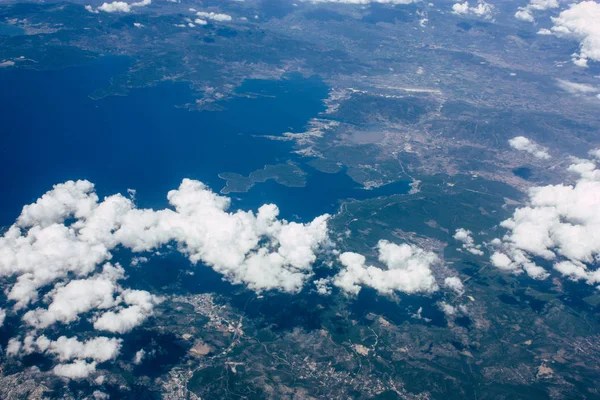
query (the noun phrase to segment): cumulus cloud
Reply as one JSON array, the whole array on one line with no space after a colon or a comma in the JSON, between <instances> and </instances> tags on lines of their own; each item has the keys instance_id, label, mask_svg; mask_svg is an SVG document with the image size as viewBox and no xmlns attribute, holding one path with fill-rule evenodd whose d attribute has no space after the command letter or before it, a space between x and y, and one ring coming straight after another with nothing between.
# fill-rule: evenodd
<instances>
[{"instance_id":1,"label":"cumulus cloud","mask_svg":"<svg viewBox=\"0 0 600 400\"><path fill-rule=\"evenodd\" d=\"M327 240L327 215L322 216L307 224L290 223L276 219L279 211L275 205L264 205L256 213L240 211L232 213L225 212L231 202L228 198L215 195L200 182L185 179L178 190L169 192L168 199L176 210L130 210L123 215L120 228L113 234L117 242L136 251L149 251L174 240L179 244L179 250L188 256L193 263L202 262L212 267L234 283L244 283L255 291L278 289L291 292L298 291L311 271L311 265L316 259L315 250Z\"/></svg>"},{"instance_id":2,"label":"cumulus cloud","mask_svg":"<svg viewBox=\"0 0 600 400\"><path fill-rule=\"evenodd\" d=\"M11 338L10 342L13 343L13 348L12 355L27 355L36 352L51 355L57 358L60 362L70 361L76 359L87 359L99 362L103 362L115 359L119 354L122 340L116 338L98 337L90 339L84 342L79 341L76 337L70 337L62 336L53 342L43 335L36 337L32 334L28 334L22 341L18 338Z\"/></svg>"},{"instance_id":3,"label":"cumulus cloud","mask_svg":"<svg viewBox=\"0 0 600 400\"><path fill-rule=\"evenodd\" d=\"M121 339L102 337L97 337L81 343L77 338L73 337L69 338L62 336L55 341L50 341L39 348L43 352L55 355L59 361L69 361L75 359L89 359L98 362L103 362L115 359L119 354L121 346ZM39 337L36 343L40 342Z\"/></svg>"},{"instance_id":4,"label":"cumulus cloud","mask_svg":"<svg viewBox=\"0 0 600 400\"><path fill-rule=\"evenodd\" d=\"M129 13L131 10L131 5L125 2L119 1L113 1L115 2L108 3L104 3L96 9L100 11L108 13L115 13L119 12L124 13Z\"/></svg>"},{"instance_id":5,"label":"cumulus cloud","mask_svg":"<svg viewBox=\"0 0 600 400\"><path fill-rule=\"evenodd\" d=\"M481 249L481 245L476 245L472 236L472 232L463 228L458 228L455 232L453 238L458 241L462 242L462 248L467 251L475 255L483 255L483 251Z\"/></svg>"},{"instance_id":6,"label":"cumulus cloud","mask_svg":"<svg viewBox=\"0 0 600 400\"><path fill-rule=\"evenodd\" d=\"M525 137L521 136L517 136L509 140L509 145L513 148L517 150L526 152L532 155L536 158L546 160L551 158L551 157L546 148Z\"/></svg>"},{"instance_id":7,"label":"cumulus cloud","mask_svg":"<svg viewBox=\"0 0 600 400\"><path fill-rule=\"evenodd\" d=\"M278 219L279 209L273 204L261 206L257 213L244 211L228 212L231 199L215 194L200 182L185 179L177 190L170 191L167 196L174 209L153 210L149 209L137 209L131 200L119 194L107 197L101 202L88 181L69 182L57 185L35 203L24 207L20 217L0 239L0 276L16 278L16 282L8 291L8 298L15 301L17 310L38 299L38 289L70 276L85 278L95 271L98 265L112 257L111 251L120 245L137 252L151 252L170 242L177 242L179 250L194 263L201 262L212 267L233 283L244 284L256 291L275 289L297 293L311 274L317 251L328 241L327 222L329 215L319 216L307 225ZM107 308L111 303L111 294L116 290L114 282L118 275L113 268L113 277L102 276L94 277L95 281L77 280L52 291L50 297L59 302L69 302L72 297L87 294L86 301L81 304L50 307L47 312L35 313L42 326L58 321L70 322L73 315L94 308Z\"/></svg>"},{"instance_id":8,"label":"cumulus cloud","mask_svg":"<svg viewBox=\"0 0 600 400\"><path fill-rule=\"evenodd\" d=\"M141 349L135 353L133 360L133 364L137 365L141 364L146 354L146 353L144 349Z\"/></svg>"},{"instance_id":9,"label":"cumulus cloud","mask_svg":"<svg viewBox=\"0 0 600 400\"><path fill-rule=\"evenodd\" d=\"M454 14L465 16L469 15L479 17L486 19L491 19L493 15L494 10L494 6L484 1L480 0L476 6L471 6L467 0L463 3L458 2L453 5L452 10Z\"/></svg>"},{"instance_id":10,"label":"cumulus cloud","mask_svg":"<svg viewBox=\"0 0 600 400\"><path fill-rule=\"evenodd\" d=\"M6 315L6 310L0 308L0 327L2 327L4 323Z\"/></svg>"},{"instance_id":11,"label":"cumulus cloud","mask_svg":"<svg viewBox=\"0 0 600 400\"><path fill-rule=\"evenodd\" d=\"M15 356L19 354L21 347L21 343L18 338L10 338L8 342L6 348L6 354L9 356Z\"/></svg>"},{"instance_id":12,"label":"cumulus cloud","mask_svg":"<svg viewBox=\"0 0 600 400\"><path fill-rule=\"evenodd\" d=\"M84 378L96 370L96 364L115 359L119 354L121 346L121 339L102 337L95 338L82 342L74 337L69 338L62 336L55 341L49 340L46 336L42 335L36 338L32 335L28 335L22 341L18 338L10 338L7 350L7 355L14 357L35 353L39 353L49 355L62 362L54 367L53 371L56 375L72 379L79 379Z\"/></svg>"},{"instance_id":13,"label":"cumulus cloud","mask_svg":"<svg viewBox=\"0 0 600 400\"><path fill-rule=\"evenodd\" d=\"M130 306L126 308L120 307L118 312L109 311L104 313L94 324L95 329L119 333L124 333L142 324L153 312L154 305L160 302L160 298L145 291L124 289L116 281L124 278L124 271L118 264L114 267L108 263L104 265L102 273L93 276L87 279L73 280L63 286L58 285L44 297L52 301L47 309L39 308L26 312L22 318L24 322L38 329L44 329L58 322L67 324L78 319L80 314L84 314L92 310L101 310L116 307L123 303Z\"/></svg>"},{"instance_id":14,"label":"cumulus cloud","mask_svg":"<svg viewBox=\"0 0 600 400\"><path fill-rule=\"evenodd\" d=\"M444 285L448 288L453 290L457 293L460 294L464 293L464 287L462 281L457 277L446 277L444 281Z\"/></svg>"},{"instance_id":15,"label":"cumulus cloud","mask_svg":"<svg viewBox=\"0 0 600 400\"><path fill-rule=\"evenodd\" d=\"M379 261L387 267L386 269L366 264L365 256L351 252L346 252L340 255L339 259L344 268L333 278L333 284L349 294L358 294L362 286L371 287L381 294L391 294L396 291L410 294L420 292L430 293L439 290L430 267L440 261L434 253L426 251L416 246L407 244L397 245L381 239L377 246L379 254Z\"/></svg>"},{"instance_id":16,"label":"cumulus cloud","mask_svg":"<svg viewBox=\"0 0 600 400\"><path fill-rule=\"evenodd\" d=\"M109 264L105 264L103 273L97 275L89 279L84 279L74 280L63 286L57 287L46 296L53 299L47 309L39 308L29 311L23 316L23 320L33 327L44 329L56 322L69 323L77 319L79 314L85 313L93 309L104 309L112 307L116 304L114 294L118 287L116 281L124 277L124 270L119 266L113 267Z\"/></svg>"},{"instance_id":17,"label":"cumulus cloud","mask_svg":"<svg viewBox=\"0 0 600 400\"><path fill-rule=\"evenodd\" d=\"M211 20L221 22L227 22L232 20L231 16L227 14L210 12L203 12L201 11L196 13L197 16L200 17L204 24L206 23L206 20Z\"/></svg>"},{"instance_id":18,"label":"cumulus cloud","mask_svg":"<svg viewBox=\"0 0 600 400\"><path fill-rule=\"evenodd\" d=\"M87 362L83 360L76 360L72 363L62 364L56 365L53 369L53 373L58 376L71 379L82 379L88 377L92 373L96 371L96 362Z\"/></svg>"},{"instance_id":19,"label":"cumulus cloud","mask_svg":"<svg viewBox=\"0 0 600 400\"><path fill-rule=\"evenodd\" d=\"M534 11L543 11L559 7L558 0L531 0L527 5L523 7L519 7L515 15L516 18L522 21L530 22L534 22L535 20L533 15Z\"/></svg>"},{"instance_id":20,"label":"cumulus cloud","mask_svg":"<svg viewBox=\"0 0 600 400\"><path fill-rule=\"evenodd\" d=\"M313 281L314 284L318 293L322 295L330 295L332 292L331 283L331 279L329 278L323 278L319 279Z\"/></svg>"},{"instance_id":21,"label":"cumulus cloud","mask_svg":"<svg viewBox=\"0 0 600 400\"><path fill-rule=\"evenodd\" d=\"M97 13L101 11L108 13L127 13L131 12L133 7L142 7L147 6L151 4L151 0L143 0L139 2L129 3L122 1L114 1L110 3L105 2L100 6L95 9L91 5L86 5L85 8L88 12Z\"/></svg>"},{"instance_id":22,"label":"cumulus cloud","mask_svg":"<svg viewBox=\"0 0 600 400\"><path fill-rule=\"evenodd\" d=\"M573 55L573 61L577 66L586 67L589 60L596 61L600 61L600 23L600 3L593 1L584 1L571 4L569 8L561 12L558 17L552 17L553 25L550 30L556 37L571 39L578 41L580 45L580 52Z\"/></svg>"},{"instance_id":23,"label":"cumulus cloud","mask_svg":"<svg viewBox=\"0 0 600 400\"><path fill-rule=\"evenodd\" d=\"M515 18L522 21L529 22L534 22L535 20L533 15L531 11L526 8L519 8L517 12L515 14Z\"/></svg>"},{"instance_id":24,"label":"cumulus cloud","mask_svg":"<svg viewBox=\"0 0 600 400\"><path fill-rule=\"evenodd\" d=\"M529 190L527 206L517 209L510 218L500 224L508 231L501 240L497 239L490 243L497 248L491 257L491 263L498 268L516 273L525 272L533 278L544 279L549 276L548 271L535 263L534 259L538 258L553 264L553 268L561 274L574 280L583 280L592 285L600 283L600 271L592 269L600 258L600 172L591 160L577 160L568 169L579 177L575 185L551 185L533 188Z\"/></svg>"},{"instance_id":25,"label":"cumulus cloud","mask_svg":"<svg viewBox=\"0 0 600 400\"><path fill-rule=\"evenodd\" d=\"M122 295L123 301L129 306L119 310L118 312L109 311L101 315L94 323L94 329L101 330L122 334L130 331L145 321L153 312L154 306L159 302L158 298L145 291L135 290L125 290Z\"/></svg>"}]
</instances>

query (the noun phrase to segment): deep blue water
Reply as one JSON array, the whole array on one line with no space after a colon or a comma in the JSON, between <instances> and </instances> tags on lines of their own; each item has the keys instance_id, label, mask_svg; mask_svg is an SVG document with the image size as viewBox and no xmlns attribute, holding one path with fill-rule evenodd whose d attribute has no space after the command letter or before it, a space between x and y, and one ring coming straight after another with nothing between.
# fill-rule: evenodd
<instances>
[{"instance_id":1,"label":"deep blue water","mask_svg":"<svg viewBox=\"0 0 600 400\"><path fill-rule=\"evenodd\" d=\"M334 214L338 211L341 201L353 199L359 200L400 193L406 193L410 190L409 181L399 181L370 190L365 190L342 171L334 174L324 173L314 169L307 165L302 165L303 170L308 171L307 185L301 188L295 187L284 187L271 180L257 184L247 193L242 196L243 204L255 208L263 204L265 199L279 206L282 217L292 220L304 220L313 218L324 213ZM236 197L237 193L231 193L231 197Z\"/></svg>"},{"instance_id":2,"label":"deep blue water","mask_svg":"<svg viewBox=\"0 0 600 400\"><path fill-rule=\"evenodd\" d=\"M166 192L177 187L184 177L201 180L217 192L225 185L217 175L225 170L247 174L270 163L282 162L290 158L291 143L257 138L254 134L279 135L288 131L302 131L309 119L316 116L324 107L322 101L327 95L327 86L317 78L291 76L279 81L252 80L244 82L237 92L253 96L240 96L223 103L223 111L192 111L176 106L195 101L187 84L164 83L154 87L131 90L127 96L111 96L96 101L88 97L91 93L108 85L111 78L125 71L129 61L123 58L107 57L91 64L52 71L35 71L9 68L0 70L1 110L0 164L2 195L0 199L0 226L12 223L23 205L32 202L55 184L71 179L88 179L95 183L100 196L136 189L139 207L163 207L167 205ZM338 199L351 198L359 199L409 190L405 181L372 191L361 190L346 174L325 174L304 166L310 173L306 188L288 188L272 182L257 185L248 193L235 196L234 207L256 207L267 202L276 202L285 218L306 220L322 213L337 211Z\"/></svg>"},{"instance_id":3,"label":"deep blue water","mask_svg":"<svg viewBox=\"0 0 600 400\"><path fill-rule=\"evenodd\" d=\"M136 188L140 206L165 206L167 191L177 187L182 178L188 177L201 180L217 191L224 185L216 174L225 171L237 171L247 174L267 163L274 163L289 152L289 143L253 138L251 134L280 134L291 129L301 129L307 120L322 109L321 99L326 95L326 86L316 79L291 78L281 81L249 81L240 88L240 92L261 92L268 95L255 98L238 97L226 103L226 110L215 112L193 112L175 106L194 101L186 84L164 84L156 87L132 90L128 96L114 96L94 101L87 96L95 90L106 86L112 76L124 71L128 60L111 58L90 65L44 72L13 69L0 71L0 88L5 95L0 98L2 136L0 142L0 165L3 196L0 202L0 220L3 225L12 222L23 204L33 201L56 183L71 179L86 178L95 183L100 194L124 193L127 188Z\"/></svg>"},{"instance_id":4,"label":"deep blue water","mask_svg":"<svg viewBox=\"0 0 600 400\"><path fill-rule=\"evenodd\" d=\"M26 32L25 31L24 29L14 25L5 23L0 23L0 36L13 36L22 35Z\"/></svg>"}]
</instances>

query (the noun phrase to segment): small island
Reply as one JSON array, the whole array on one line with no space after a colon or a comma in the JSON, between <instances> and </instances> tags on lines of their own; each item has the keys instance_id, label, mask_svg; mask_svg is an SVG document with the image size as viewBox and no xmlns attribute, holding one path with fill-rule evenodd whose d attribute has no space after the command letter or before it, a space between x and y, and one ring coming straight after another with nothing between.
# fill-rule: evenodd
<instances>
[{"instance_id":1,"label":"small island","mask_svg":"<svg viewBox=\"0 0 600 400\"><path fill-rule=\"evenodd\" d=\"M306 173L295 164L291 162L272 165L266 165L263 169L257 170L251 173L246 177L237 173L223 173L219 174L220 178L226 180L225 187L219 191L223 194L235 192L247 192L257 183L263 183L270 179L282 185L290 187L304 187L306 184Z\"/></svg>"}]
</instances>

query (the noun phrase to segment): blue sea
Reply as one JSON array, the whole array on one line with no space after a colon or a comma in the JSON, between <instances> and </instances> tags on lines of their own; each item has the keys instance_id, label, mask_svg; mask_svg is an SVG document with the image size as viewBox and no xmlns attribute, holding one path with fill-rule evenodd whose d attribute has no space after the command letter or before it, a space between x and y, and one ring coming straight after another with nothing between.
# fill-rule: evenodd
<instances>
[{"instance_id":1,"label":"blue sea","mask_svg":"<svg viewBox=\"0 0 600 400\"><path fill-rule=\"evenodd\" d=\"M324 109L323 101L329 90L320 79L291 75L277 81L247 80L236 90L240 94L250 94L222 102L220 111L191 111L180 106L196 101L189 86L182 83L165 83L152 87L131 90L126 96L110 96L94 101L90 94L109 85L111 78L125 72L131 60L119 57L106 57L89 64L50 71L39 71L7 68L0 70L1 114L0 160L2 196L0 200L0 226L8 225L14 221L23 205L32 202L56 184L71 179L87 179L95 183L100 196L126 192L128 188L136 189L139 207L167 207L166 194L186 177L201 180L217 192L226 184L217 175L223 172L237 172L245 175L268 164L293 160L291 142L269 140L255 135L280 135L287 131L302 132L308 121ZM282 217L305 221L326 212L333 213L339 208L339 200L349 198L360 199L392 193L404 193L409 189L408 182L399 182L371 191L363 190L343 172L332 174L322 173L303 164L302 168L310 174L305 188L289 188L271 181L257 185L247 193L234 194L234 207L248 209L272 202L279 205Z\"/></svg>"}]
</instances>

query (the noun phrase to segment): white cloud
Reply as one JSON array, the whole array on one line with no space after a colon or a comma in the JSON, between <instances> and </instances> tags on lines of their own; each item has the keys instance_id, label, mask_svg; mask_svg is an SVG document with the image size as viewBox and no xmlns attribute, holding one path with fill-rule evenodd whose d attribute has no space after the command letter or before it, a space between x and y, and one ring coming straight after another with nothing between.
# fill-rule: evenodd
<instances>
[{"instance_id":1,"label":"white cloud","mask_svg":"<svg viewBox=\"0 0 600 400\"><path fill-rule=\"evenodd\" d=\"M4 323L6 315L6 310L0 308L0 327L2 327Z\"/></svg>"},{"instance_id":2,"label":"white cloud","mask_svg":"<svg viewBox=\"0 0 600 400\"><path fill-rule=\"evenodd\" d=\"M66 364L59 364L53 368L53 373L58 376L67 378L72 379L82 379L87 377L96 370L96 362L91 362L89 363L83 360L75 360L74 362Z\"/></svg>"},{"instance_id":3,"label":"white cloud","mask_svg":"<svg viewBox=\"0 0 600 400\"><path fill-rule=\"evenodd\" d=\"M23 308L33 301L37 300L37 289L49 284L58 279L66 277L70 272L78 276L84 276L92 272L98 264L110 256L104 245L85 242L79 239L74 231L63 225L56 224L44 228L39 225L32 227L24 234L18 226L13 225L0 240L0 276L17 276L17 280L8 293L8 299L16 301L16 308Z\"/></svg>"},{"instance_id":4,"label":"white cloud","mask_svg":"<svg viewBox=\"0 0 600 400\"><path fill-rule=\"evenodd\" d=\"M519 136L513 138L508 141L510 146L515 149L520 151L524 151L532 155L536 158L546 160L551 158L550 154L548 153L548 149L523 136Z\"/></svg>"},{"instance_id":5,"label":"white cloud","mask_svg":"<svg viewBox=\"0 0 600 400\"><path fill-rule=\"evenodd\" d=\"M143 1L136 2L131 4L133 8L134 7L141 7L150 5L152 2L152 0L141 0ZM135 189L127 189L128 193L132 199L133 198L135 197Z\"/></svg>"},{"instance_id":6,"label":"white cloud","mask_svg":"<svg viewBox=\"0 0 600 400\"><path fill-rule=\"evenodd\" d=\"M462 246L463 249L475 255L482 255L484 254L481 249L481 245L476 245L472 236L472 232L463 228L458 228L455 233L453 237L454 239L463 243Z\"/></svg>"},{"instance_id":7,"label":"white cloud","mask_svg":"<svg viewBox=\"0 0 600 400\"><path fill-rule=\"evenodd\" d=\"M69 322L78 314L94 308L108 307L115 285L98 276L98 287L85 289L95 283L82 279L94 272L99 264L111 258L111 251L118 246L124 246L136 252L153 251L170 242L177 242L179 250L194 263L202 262L223 274L232 283L243 284L256 291L276 289L291 292L298 292L312 272L312 264L316 259L316 252L328 241L327 222L329 215L321 216L306 224L285 221L277 218L279 211L275 205L263 205L256 213L243 211L227 212L231 199L215 194L200 182L185 179L178 189L168 192L168 198L174 209L161 210L137 209L131 200L119 194L107 197L100 203L91 183L84 181L73 182L57 185L35 203L25 207L17 222L0 239L0 276L16 278L16 282L8 291L8 298L15 301L17 309L26 307L29 303L37 301L37 290L73 274L80 279L52 291L50 297L59 302L68 302L75 296L85 296L87 303L52 307L40 315L42 326L58 321ZM64 223L67 218L75 219L69 224Z\"/></svg>"},{"instance_id":8,"label":"white cloud","mask_svg":"<svg viewBox=\"0 0 600 400\"><path fill-rule=\"evenodd\" d=\"M317 293L321 294L322 295L330 295L332 292L331 283L331 279L329 278L323 278L312 281L316 287Z\"/></svg>"},{"instance_id":9,"label":"white cloud","mask_svg":"<svg viewBox=\"0 0 600 400\"><path fill-rule=\"evenodd\" d=\"M588 154L593 158L598 161L600 161L600 148L598 148L590 150Z\"/></svg>"},{"instance_id":10,"label":"white cloud","mask_svg":"<svg viewBox=\"0 0 600 400\"><path fill-rule=\"evenodd\" d=\"M566 80L558 79L557 83L559 87L569 93L574 94L589 94L598 93L600 90L596 87L586 84L571 82Z\"/></svg>"},{"instance_id":11,"label":"white cloud","mask_svg":"<svg viewBox=\"0 0 600 400\"><path fill-rule=\"evenodd\" d=\"M495 252L491 255L490 259L493 265L500 269L512 271L516 271L518 267L516 264L512 263L512 261L506 254L499 252Z\"/></svg>"},{"instance_id":12,"label":"white cloud","mask_svg":"<svg viewBox=\"0 0 600 400\"><path fill-rule=\"evenodd\" d=\"M56 322L69 323L77 319L79 314L85 313L93 309L106 309L116 305L114 295L118 288L116 281L124 277L124 271L120 266L114 267L109 264L104 266L104 272L89 279L74 280L65 285L56 288L47 295L53 300L46 310L41 308L27 312L23 318L28 324L37 328L46 328Z\"/></svg>"},{"instance_id":13,"label":"white cloud","mask_svg":"<svg viewBox=\"0 0 600 400\"><path fill-rule=\"evenodd\" d=\"M55 341L50 341L47 345L47 349L42 351L48 354L55 355L59 361L63 362L75 359L89 359L98 362L103 362L115 359L119 354L121 346L121 339L102 337L97 337L81 343L76 337L67 338L66 336L61 336Z\"/></svg>"},{"instance_id":14,"label":"white cloud","mask_svg":"<svg viewBox=\"0 0 600 400\"><path fill-rule=\"evenodd\" d=\"M227 22L232 20L231 16L227 14L210 12L203 12L201 11L196 13L197 16L201 18L205 25L207 19L210 20L221 22Z\"/></svg>"},{"instance_id":15,"label":"white cloud","mask_svg":"<svg viewBox=\"0 0 600 400\"><path fill-rule=\"evenodd\" d=\"M328 215L318 217L309 224L300 224L277 219L278 209L275 205L265 205L259 208L258 213L246 212L226 213L230 199L213 194L200 182L184 180L178 190L169 192L168 198L177 212L159 211L149 221L147 212L131 214L131 219L127 221L116 234L122 243L136 251L149 249L173 240L180 244L180 250L186 254L193 263L201 261L223 274L234 283L244 283L250 288L257 291L275 289L291 292L299 291L312 270L311 265L316 259L315 251L328 240L327 225Z\"/></svg>"},{"instance_id":16,"label":"white cloud","mask_svg":"<svg viewBox=\"0 0 600 400\"><path fill-rule=\"evenodd\" d=\"M148 258L143 256L137 256L133 257L130 263L131 266L137 266L148 262Z\"/></svg>"},{"instance_id":17,"label":"white cloud","mask_svg":"<svg viewBox=\"0 0 600 400\"><path fill-rule=\"evenodd\" d=\"M156 297L145 291L135 290L126 290L122 295L124 302L130 306L121 309L117 312L109 311L101 315L99 319L94 322L94 329L101 330L122 334L130 331L142 323L152 314L154 306L159 301Z\"/></svg>"},{"instance_id":18,"label":"white cloud","mask_svg":"<svg viewBox=\"0 0 600 400\"><path fill-rule=\"evenodd\" d=\"M461 294L464 292L464 287L462 281L457 277L446 277L444 281L445 286L450 289L454 290L456 293Z\"/></svg>"},{"instance_id":19,"label":"white cloud","mask_svg":"<svg viewBox=\"0 0 600 400\"><path fill-rule=\"evenodd\" d=\"M568 169L579 176L575 185L549 185L530 189L527 206L515 210L512 217L502 222L501 226L508 230L501 241L493 241L496 249L491 258L492 264L499 268L516 273L525 272L534 278L543 279L550 276L545 269L535 264L532 258L537 257L553 263L553 268L563 275L575 280L584 280L589 284L600 284L600 271L591 269L600 258L600 201L600 172L594 163L588 160L578 160Z\"/></svg>"},{"instance_id":20,"label":"white cloud","mask_svg":"<svg viewBox=\"0 0 600 400\"><path fill-rule=\"evenodd\" d=\"M558 17L552 17L553 26L550 31L557 37L577 40L580 44L580 52L573 55L573 62L577 65L583 67L587 66L588 60L596 61L600 61L600 23L600 4L594 1L584 1L571 4L569 8L561 12Z\"/></svg>"},{"instance_id":21,"label":"white cloud","mask_svg":"<svg viewBox=\"0 0 600 400\"><path fill-rule=\"evenodd\" d=\"M116 12L128 13L131 11L131 7L128 3L120 1L113 1L115 2L108 3L104 3L96 9L100 11L108 13L118 13Z\"/></svg>"},{"instance_id":22,"label":"white cloud","mask_svg":"<svg viewBox=\"0 0 600 400\"><path fill-rule=\"evenodd\" d=\"M141 364L141 363L144 358L146 353L144 349L141 349L135 353L133 360L133 364L137 365Z\"/></svg>"},{"instance_id":23,"label":"white cloud","mask_svg":"<svg viewBox=\"0 0 600 400\"><path fill-rule=\"evenodd\" d=\"M515 18L522 21L529 22L534 22L535 20L532 13L529 9L525 8L520 8L515 14Z\"/></svg>"},{"instance_id":24,"label":"white cloud","mask_svg":"<svg viewBox=\"0 0 600 400\"><path fill-rule=\"evenodd\" d=\"M69 181L62 184L55 185L52 190L46 193L34 203L23 207L21 214L17 220L18 227L28 227L37 226L44 228L59 222L63 222L67 217L72 216L79 219L88 215L95 208L98 201L98 197L93 191L94 187L93 184L87 181L80 180L78 181Z\"/></svg>"},{"instance_id":25,"label":"white cloud","mask_svg":"<svg viewBox=\"0 0 600 400\"><path fill-rule=\"evenodd\" d=\"M97 369L95 364L115 359L118 355L121 347L121 339L98 337L81 343L76 337L69 338L62 336L55 341L51 341L43 335L35 338L29 334L22 342L17 338L10 338L7 353L10 356L26 355L36 352L53 356L61 363L57 365L53 368L53 373L58 376L73 379L80 379L85 378Z\"/></svg>"},{"instance_id":26,"label":"white cloud","mask_svg":"<svg viewBox=\"0 0 600 400\"><path fill-rule=\"evenodd\" d=\"M43 335L36 338L31 335L27 335L22 342L17 338L10 338L7 350L7 354L13 357L30 354L35 352L50 355L57 359L61 364L56 365L53 370L55 375L72 379L79 379L84 378L96 370L96 363L100 363L115 359L119 354L121 346L121 339L102 337L94 338L81 343L76 337L68 338L64 336L59 337L56 341L52 341Z\"/></svg>"},{"instance_id":27,"label":"white cloud","mask_svg":"<svg viewBox=\"0 0 600 400\"><path fill-rule=\"evenodd\" d=\"M102 273L95 275L88 279L73 280L64 286L57 285L54 290L48 293L45 297L52 300L47 309L39 308L26 312L23 317L23 321L30 325L39 329L47 328L57 322L68 323L75 321L79 316L92 310L101 310L116 307L122 302L131 306L120 310L116 313L109 311L103 314L94 324L95 329L113 332L125 333L144 322L146 318L152 314L154 306L161 300L145 291L133 290L123 290L116 281L124 278L124 272L120 265L113 266L108 263L104 265Z\"/></svg>"},{"instance_id":28,"label":"white cloud","mask_svg":"<svg viewBox=\"0 0 600 400\"><path fill-rule=\"evenodd\" d=\"M133 7L142 7L147 6L151 4L151 0L143 0L139 2L129 3L122 1L114 1L110 3L104 3L95 10L90 6L86 6L86 10L97 13L99 11L110 13L127 13L131 12Z\"/></svg>"},{"instance_id":29,"label":"white cloud","mask_svg":"<svg viewBox=\"0 0 600 400\"><path fill-rule=\"evenodd\" d=\"M435 279L430 268L432 264L438 263L439 259L434 253L426 251L416 246L407 244L397 245L381 239L377 246L379 253L379 261L387 266L387 270L375 266L367 265L365 257L356 253L346 252L340 255L339 259L344 267L333 279L333 284L348 293L353 294L358 294L363 286L371 287L381 294L391 294L395 291L409 293L426 292L435 292L438 288Z\"/></svg>"},{"instance_id":30,"label":"white cloud","mask_svg":"<svg viewBox=\"0 0 600 400\"><path fill-rule=\"evenodd\" d=\"M446 316L450 318L455 316L457 313L457 308L445 302L441 302L438 304L441 310Z\"/></svg>"},{"instance_id":31,"label":"white cloud","mask_svg":"<svg viewBox=\"0 0 600 400\"><path fill-rule=\"evenodd\" d=\"M486 19L491 19L493 15L494 10L494 6L482 0L478 0L477 6L470 6L468 1L461 3L459 2L454 4L451 11L455 14L464 16L469 15L480 17Z\"/></svg>"},{"instance_id":32,"label":"white cloud","mask_svg":"<svg viewBox=\"0 0 600 400\"><path fill-rule=\"evenodd\" d=\"M9 356L15 356L19 354L21 347L21 343L19 339L17 338L10 338L8 342L6 348L6 354Z\"/></svg>"},{"instance_id":33,"label":"white cloud","mask_svg":"<svg viewBox=\"0 0 600 400\"><path fill-rule=\"evenodd\" d=\"M534 22L535 20L533 14L534 11L543 11L559 7L558 0L532 0L524 7L519 7L515 15L517 19L528 22Z\"/></svg>"}]
</instances>

